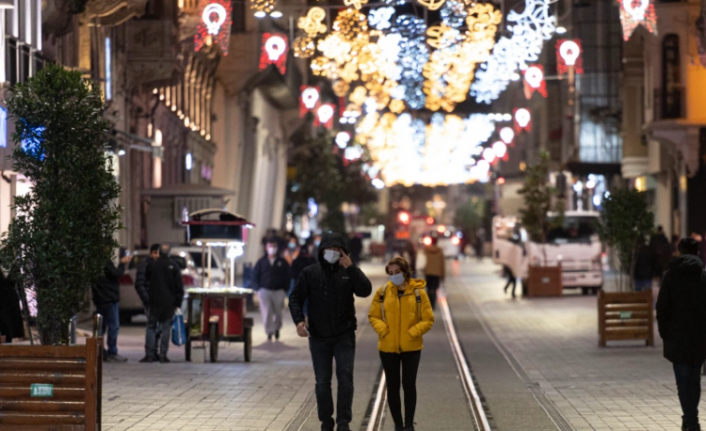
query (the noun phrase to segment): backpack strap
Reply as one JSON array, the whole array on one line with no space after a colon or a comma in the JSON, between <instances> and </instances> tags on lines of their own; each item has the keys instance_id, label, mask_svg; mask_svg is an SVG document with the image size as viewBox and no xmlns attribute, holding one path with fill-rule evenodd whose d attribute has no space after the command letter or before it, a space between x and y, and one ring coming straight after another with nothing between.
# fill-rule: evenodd
<instances>
[{"instance_id":1,"label":"backpack strap","mask_svg":"<svg viewBox=\"0 0 706 431\"><path fill-rule=\"evenodd\" d=\"M386 290L386 286L385 284L382 288L379 298L379 300L381 311L382 319L386 324L385 310L384 305L384 301Z\"/></svg>"},{"instance_id":2,"label":"backpack strap","mask_svg":"<svg viewBox=\"0 0 706 431\"><path fill-rule=\"evenodd\" d=\"M419 289L415 288L414 291L416 298L417 309L417 313L418 321L422 321L421 312L421 295Z\"/></svg>"}]
</instances>

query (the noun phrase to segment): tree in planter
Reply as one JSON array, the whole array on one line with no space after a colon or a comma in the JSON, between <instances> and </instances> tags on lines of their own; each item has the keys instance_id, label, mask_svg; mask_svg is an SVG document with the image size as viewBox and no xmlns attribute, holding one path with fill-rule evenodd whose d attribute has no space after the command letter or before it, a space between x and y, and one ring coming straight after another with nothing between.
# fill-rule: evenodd
<instances>
[{"instance_id":1,"label":"tree in planter","mask_svg":"<svg viewBox=\"0 0 706 431\"><path fill-rule=\"evenodd\" d=\"M546 263L546 241L547 235L550 230L563 224L564 208L564 201L560 199L558 190L549 184L549 168L550 154L544 150L540 155L538 164L527 167L524 186L518 193L524 196L525 207L519 210L523 226L527 231L532 241L541 244L545 265ZM553 209L557 216L550 218L548 213Z\"/></svg>"},{"instance_id":2,"label":"tree in planter","mask_svg":"<svg viewBox=\"0 0 706 431\"><path fill-rule=\"evenodd\" d=\"M616 280L618 291L627 291L633 289L633 272L640 243L652 232L654 216L649 210L643 193L633 189L619 189L611 193L603 202L603 209L598 227L598 231L601 238L616 254L620 267Z\"/></svg>"},{"instance_id":3,"label":"tree in planter","mask_svg":"<svg viewBox=\"0 0 706 431\"><path fill-rule=\"evenodd\" d=\"M119 208L115 203L120 189L113 176L111 159L106 152L104 137L109 125L102 117L103 106L100 87L81 77L81 72L68 71L57 65L48 65L26 83L17 85L8 103L8 110L17 127L12 137L15 146L12 155L13 169L31 180L34 185L29 193L15 198L14 206L17 216L11 223L0 254L4 266L10 269L21 287L35 289L37 297L37 322L41 344L56 345L68 340L69 320L86 306L87 291L102 273L102 269L117 245L112 235L119 227Z\"/></svg>"}]
</instances>

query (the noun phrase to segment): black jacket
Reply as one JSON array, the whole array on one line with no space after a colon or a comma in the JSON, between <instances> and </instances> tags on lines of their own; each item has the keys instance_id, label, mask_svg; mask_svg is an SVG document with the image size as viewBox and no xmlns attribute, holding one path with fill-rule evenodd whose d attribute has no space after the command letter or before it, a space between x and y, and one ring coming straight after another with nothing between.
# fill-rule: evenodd
<instances>
[{"instance_id":1,"label":"black jacket","mask_svg":"<svg viewBox=\"0 0 706 431\"><path fill-rule=\"evenodd\" d=\"M636 257L634 272L633 276L637 280L648 280L652 278L655 273L655 256L651 249L645 245L639 247Z\"/></svg>"},{"instance_id":2,"label":"black jacket","mask_svg":"<svg viewBox=\"0 0 706 431\"><path fill-rule=\"evenodd\" d=\"M20 303L20 299L17 292L14 280L7 278L0 270L0 334L7 337L6 342L11 343L13 338L20 338L24 336L24 327Z\"/></svg>"},{"instance_id":3,"label":"black jacket","mask_svg":"<svg viewBox=\"0 0 706 431\"><path fill-rule=\"evenodd\" d=\"M273 265L271 265L268 256L264 256L257 262L253 272L253 280L255 289L263 288L269 290L288 290L290 285L290 266L286 260L280 257L276 257Z\"/></svg>"},{"instance_id":4,"label":"black jacket","mask_svg":"<svg viewBox=\"0 0 706 431\"><path fill-rule=\"evenodd\" d=\"M696 255L684 255L672 261L669 269L664 276L656 305L658 326L660 335L664 341L664 357L674 363L682 364L701 365L706 359L706 274L703 269L703 262Z\"/></svg>"},{"instance_id":5,"label":"black jacket","mask_svg":"<svg viewBox=\"0 0 706 431\"><path fill-rule=\"evenodd\" d=\"M174 314L175 308L181 307L184 294L184 290L181 272L179 265L167 257L163 256L158 259L148 264L145 274L148 290L150 315L155 314L161 322L172 318Z\"/></svg>"},{"instance_id":6,"label":"black jacket","mask_svg":"<svg viewBox=\"0 0 706 431\"><path fill-rule=\"evenodd\" d=\"M116 267L112 261L109 261L104 267L103 274L92 288L93 298L93 302L97 305L113 303L120 301L120 279L124 274L125 266L122 262Z\"/></svg>"},{"instance_id":7,"label":"black jacket","mask_svg":"<svg viewBox=\"0 0 706 431\"><path fill-rule=\"evenodd\" d=\"M142 302L145 307L147 306L149 297L148 292L148 288L146 280L146 274L147 266L155 260L148 256L137 268L135 280L134 285L136 291Z\"/></svg>"},{"instance_id":8,"label":"black jacket","mask_svg":"<svg viewBox=\"0 0 706 431\"><path fill-rule=\"evenodd\" d=\"M339 234L328 234L322 240L318 257L319 262L304 269L297 281L289 302L290 311L295 325L306 320L303 311L304 302L308 299L308 329L312 338L325 338L338 336L357 328L357 322L355 314L354 295L361 297L368 297L372 291L372 285L363 272L354 265L346 269L337 263L332 265L323 259L324 249L331 247L339 247L348 253L344 237Z\"/></svg>"},{"instance_id":9,"label":"black jacket","mask_svg":"<svg viewBox=\"0 0 706 431\"><path fill-rule=\"evenodd\" d=\"M301 252L293 262L291 268L291 279L296 281L299 277L304 269L309 266L317 263L317 259L307 253Z\"/></svg>"}]
</instances>

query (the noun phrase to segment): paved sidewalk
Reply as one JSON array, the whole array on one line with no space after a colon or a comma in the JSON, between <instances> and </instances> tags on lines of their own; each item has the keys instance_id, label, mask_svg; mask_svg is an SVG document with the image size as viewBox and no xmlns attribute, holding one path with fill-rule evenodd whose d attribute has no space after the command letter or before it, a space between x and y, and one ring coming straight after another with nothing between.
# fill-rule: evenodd
<instances>
[{"instance_id":1,"label":"paved sidewalk","mask_svg":"<svg viewBox=\"0 0 706 431\"><path fill-rule=\"evenodd\" d=\"M501 290L505 281L499 276L499 268L487 262L483 264L454 264L455 278L448 283L450 292L464 292L467 299L505 349L510 351L510 362L521 366L519 373L529 386L533 382L538 383L543 393L575 430L680 430L681 416L671 364L662 357L662 345L655 327L656 347L646 348L643 343L610 343L608 348L598 348L596 296L580 296L568 290L563 298L513 300Z\"/></svg>"},{"instance_id":2,"label":"paved sidewalk","mask_svg":"<svg viewBox=\"0 0 706 431\"><path fill-rule=\"evenodd\" d=\"M252 363L243 363L243 343L220 344L219 363L194 364L184 361L184 347L169 346L170 364L142 364L137 362L144 356L144 323L121 327L118 345L120 354L130 358L127 364L106 363L104 367L103 412L103 430L108 431L137 430L175 430L284 431L291 424L301 423L315 405L313 398L314 379L307 340L297 336L287 308L281 341L269 343L262 327L259 313L249 314L255 321ZM369 300L359 302L359 322L365 325ZM367 274L375 276L382 272L379 266L363 266Z\"/></svg>"}]
</instances>

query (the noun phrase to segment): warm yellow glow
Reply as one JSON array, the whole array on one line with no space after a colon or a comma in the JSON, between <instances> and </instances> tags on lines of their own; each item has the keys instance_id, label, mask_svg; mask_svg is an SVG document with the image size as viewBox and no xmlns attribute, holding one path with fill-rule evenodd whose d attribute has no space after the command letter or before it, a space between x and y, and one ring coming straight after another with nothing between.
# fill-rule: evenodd
<instances>
[{"instance_id":1,"label":"warm yellow glow","mask_svg":"<svg viewBox=\"0 0 706 431\"><path fill-rule=\"evenodd\" d=\"M297 26L301 29L310 37L315 37L319 33L325 33L327 29L326 25L321 22L326 18L326 13L324 9L319 7L312 7L308 12L306 16L298 19Z\"/></svg>"},{"instance_id":2,"label":"warm yellow glow","mask_svg":"<svg viewBox=\"0 0 706 431\"><path fill-rule=\"evenodd\" d=\"M153 157L153 188L161 188L162 184L162 162L160 157Z\"/></svg>"},{"instance_id":3,"label":"warm yellow glow","mask_svg":"<svg viewBox=\"0 0 706 431\"><path fill-rule=\"evenodd\" d=\"M437 10L441 8L446 1L447 0L418 0L419 3L426 7L430 10Z\"/></svg>"},{"instance_id":4,"label":"warm yellow glow","mask_svg":"<svg viewBox=\"0 0 706 431\"><path fill-rule=\"evenodd\" d=\"M687 190L687 177L683 175L679 178L680 187L681 191L686 192Z\"/></svg>"},{"instance_id":5,"label":"warm yellow glow","mask_svg":"<svg viewBox=\"0 0 706 431\"><path fill-rule=\"evenodd\" d=\"M635 178L634 185L635 189L640 192L644 192L647 190L646 177L642 176L644 177L639 177Z\"/></svg>"},{"instance_id":6,"label":"warm yellow glow","mask_svg":"<svg viewBox=\"0 0 706 431\"><path fill-rule=\"evenodd\" d=\"M161 130L157 129L155 131L154 145L161 146L162 144L162 134Z\"/></svg>"}]
</instances>

